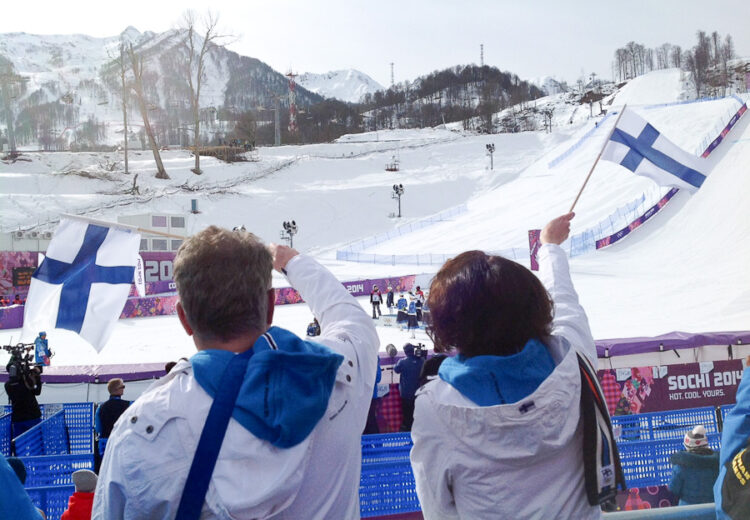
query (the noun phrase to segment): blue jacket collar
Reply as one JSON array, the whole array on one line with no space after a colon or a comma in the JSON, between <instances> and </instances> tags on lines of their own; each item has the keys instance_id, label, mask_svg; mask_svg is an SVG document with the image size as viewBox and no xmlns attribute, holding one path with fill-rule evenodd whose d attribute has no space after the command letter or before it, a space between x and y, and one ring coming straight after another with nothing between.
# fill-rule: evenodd
<instances>
[{"instance_id":1,"label":"blue jacket collar","mask_svg":"<svg viewBox=\"0 0 750 520\"><path fill-rule=\"evenodd\" d=\"M539 386L554 370L555 364L545 345L536 339L530 339L520 352L509 356L482 355L469 358L461 355L446 359L439 368L439 377L455 388L464 396L480 406L490 406L517 402L533 393Z\"/></svg>"},{"instance_id":2,"label":"blue jacket collar","mask_svg":"<svg viewBox=\"0 0 750 520\"><path fill-rule=\"evenodd\" d=\"M333 389L338 368L343 361L343 357L320 344L300 339L292 333L277 327L272 327L253 344L254 353L248 365L232 417L254 435L280 448L287 448L297 445L308 436L325 412L330 395ZM224 369L234 353L220 350L204 350L194 355L191 359L195 380L213 398L219 385Z\"/></svg>"}]
</instances>

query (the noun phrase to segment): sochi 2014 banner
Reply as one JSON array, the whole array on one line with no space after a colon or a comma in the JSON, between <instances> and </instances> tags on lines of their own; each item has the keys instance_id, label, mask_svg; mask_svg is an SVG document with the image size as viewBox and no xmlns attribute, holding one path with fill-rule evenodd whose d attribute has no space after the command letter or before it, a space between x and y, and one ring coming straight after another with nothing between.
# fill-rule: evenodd
<instances>
[{"instance_id":1,"label":"sochi 2014 banner","mask_svg":"<svg viewBox=\"0 0 750 520\"><path fill-rule=\"evenodd\" d=\"M741 379L744 367L741 360L728 360L654 367L650 366L600 370L598 375L605 397L611 415L622 415L711 406L717 406L734 403L737 387Z\"/></svg>"}]
</instances>

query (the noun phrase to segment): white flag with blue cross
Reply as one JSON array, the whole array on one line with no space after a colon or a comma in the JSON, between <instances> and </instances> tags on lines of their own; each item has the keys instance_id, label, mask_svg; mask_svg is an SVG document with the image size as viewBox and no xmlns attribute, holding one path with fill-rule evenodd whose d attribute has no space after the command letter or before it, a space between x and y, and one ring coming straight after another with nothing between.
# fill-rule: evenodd
<instances>
[{"instance_id":1,"label":"white flag with blue cross","mask_svg":"<svg viewBox=\"0 0 750 520\"><path fill-rule=\"evenodd\" d=\"M637 175L649 177L659 185L676 187L693 193L699 189L705 180L708 170L706 160L689 153L670 141L655 128L632 110L625 109L603 151L602 159L618 163Z\"/></svg>"},{"instance_id":2,"label":"white flag with blue cross","mask_svg":"<svg viewBox=\"0 0 750 520\"><path fill-rule=\"evenodd\" d=\"M120 227L115 224L93 223L84 219L62 217L48 247L45 258L33 274L25 307L23 337L33 337L40 331L47 331L54 328L65 329L76 332L99 351L106 344L126 302L133 279L140 243L140 234L130 229Z\"/></svg>"}]
</instances>

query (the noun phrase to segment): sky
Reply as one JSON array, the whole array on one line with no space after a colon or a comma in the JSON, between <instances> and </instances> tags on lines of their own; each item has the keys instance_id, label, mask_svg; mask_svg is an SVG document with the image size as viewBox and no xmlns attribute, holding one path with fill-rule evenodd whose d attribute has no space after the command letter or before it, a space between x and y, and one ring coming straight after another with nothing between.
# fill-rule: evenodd
<instances>
[{"instance_id":1,"label":"sky","mask_svg":"<svg viewBox=\"0 0 750 520\"><path fill-rule=\"evenodd\" d=\"M165 0L120 2L39 0L34 2L4 2L0 19L0 33L64 34L79 33L99 37L116 36L128 26L158 32L175 27L186 8L201 14L209 9L218 14L223 33L233 35L229 48L241 54L262 60L281 72L322 72L353 68L366 73L385 86L390 85L390 63L394 62L394 78L397 83L454 65L480 62L480 44L484 44L484 62L529 80L551 76L571 82L594 71L600 77L611 78L613 51L632 40L653 48L667 41L687 48L694 45L696 30L732 35L738 55L750 57L750 33L745 25L750 16L750 3L746 0L632 0L628 2L605 2L586 0L520 2L507 0L415 0L403 1L383 0L364 2L357 0L217 0L206 2Z\"/></svg>"}]
</instances>

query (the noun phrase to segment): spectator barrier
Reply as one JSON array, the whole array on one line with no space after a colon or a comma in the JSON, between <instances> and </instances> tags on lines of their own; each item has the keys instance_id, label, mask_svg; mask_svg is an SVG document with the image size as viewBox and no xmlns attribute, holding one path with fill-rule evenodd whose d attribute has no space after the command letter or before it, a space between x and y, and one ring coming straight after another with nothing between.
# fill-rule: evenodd
<instances>
[{"instance_id":1,"label":"spectator barrier","mask_svg":"<svg viewBox=\"0 0 750 520\"><path fill-rule=\"evenodd\" d=\"M412 445L411 436L409 432L400 433L367 435L362 435L362 468L359 492L360 500L360 514L364 518L420 511L421 509L416 493L415 482L410 462L409 455Z\"/></svg>"},{"instance_id":2,"label":"spectator barrier","mask_svg":"<svg viewBox=\"0 0 750 520\"><path fill-rule=\"evenodd\" d=\"M11 455L11 415L8 413L4 413L0 418L0 451L3 455L7 457Z\"/></svg>"},{"instance_id":3,"label":"spectator barrier","mask_svg":"<svg viewBox=\"0 0 750 520\"><path fill-rule=\"evenodd\" d=\"M722 425L722 428L725 419L728 413L734 408L735 404L730 404L726 405L720 406L720 413Z\"/></svg>"},{"instance_id":4,"label":"spectator barrier","mask_svg":"<svg viewBox=\"0 0 750 520\"><path fill-rule=\"evenodd\" d=\"M88 469L93 471L94 467L94 454L55 455L20 457L26 466L27 478L25 485L27 488L66 485L73 486L72 473L81 469Z\"/></svg>"},{"instance_id":5,"label":"spectator barrier","mask_svg":"<svg viewBox=\"0 0 750 520\"><path fill-rule=\"evenodd\" d=\"M56 413L12 440L13 450L16 456L22 457L27 456L45 455L64 454L68 454L68 439L65 424L64 410L61 410Z\"/></svg>"},{"instance_id":6,"label":"spectator barrier","mask_svg":"<svg viewBox=\"0 0 750 520\"><path fill-rule=\"evenodd\" d=\"M626 481L628 488L638 488L668 484L672 475L672 466L670 460L671 454L684 449L682 438L674 438L651 441L618 442L618 448ZM720 449L720 433L708 433L709 447L715 450Z\"/></svg>"},{"instance_id":7,"label":"spectator barrier","mask_svg":"<svg viewBox=\"0 0 750 520\"><path fill-rule=\"evenodd\" d=\"M69 498L74 492L76 488L72 485L62 485L60 486L47 486L26 488L27 493L36 507L44 511L47 520L59 520L67 508Z\"/></svg>"},{"instance_id":8,"label":"spectator barrier","mask_svg":"<svg viewBox=\"0 0 750 520\"><path fill-rule=\"evenodd\" d=\"M718 434L720 430L718 426L716 415L717 410L713 407L704 407L691 409L676 410L628 415L617 415L611 417L617 443L626 443L632 441L643 441L677 439L681 441L686 433L692 430L694 426L700 424L704 426L708 434Z\"/></svg>"}]
</instances>

